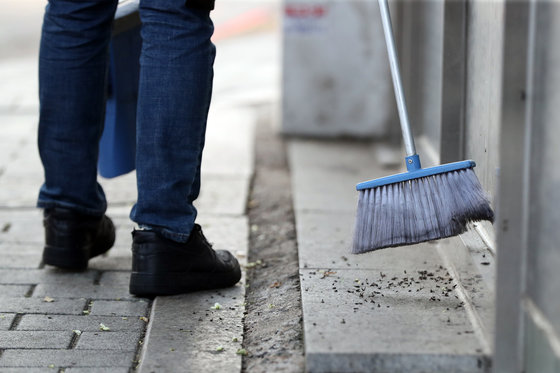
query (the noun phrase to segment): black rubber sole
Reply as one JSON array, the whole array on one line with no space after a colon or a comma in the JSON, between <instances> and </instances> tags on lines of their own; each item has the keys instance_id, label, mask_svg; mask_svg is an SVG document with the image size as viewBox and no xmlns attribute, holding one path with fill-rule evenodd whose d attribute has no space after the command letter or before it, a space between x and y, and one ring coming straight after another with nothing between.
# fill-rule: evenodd
<instances>
[{"instance_id":1,"label":"black rubber sole","mask_svg":"<svg viewBox=\"0 0 560 373\"><path fill-rule=\"evenodd\" d=\"M87 269L89 257L86 252L77 247L72 249L55 247L46 245L43 252L43 263L65 269L72 270L83 270Z\"/></svg>"},{"instance_id":2,"label":"black rubber sole","mask_svg":"<svg viewBox=\"0 0 560 373\"><path fill-rule=\"evenodd\" d=\"M238 283L241 278L241 269L238 267L230 272L224 273L163 273L159 274L136 272L131 272L130 285L129 290L131 294L146 297L162 295L172 295L188 293L203 290L217 289L230 287Z\"/></svg>"},{"instance_id":3,"label":"black rubber sole","mask_svg":"<svg viewBox=\"0 0 560 373\"><path fill-rule=\"evenodd\" d=\"M43 256L43 263L49 265L64 269L78 271L82 271L87 269L89 259L105 253L114 245L115 239L115 235L114 233L110 236L106 237L104 241L98 243L89 250L76 247L69 248L57 247L49 245L44 245Z\"/></svg>"}]
</instances>

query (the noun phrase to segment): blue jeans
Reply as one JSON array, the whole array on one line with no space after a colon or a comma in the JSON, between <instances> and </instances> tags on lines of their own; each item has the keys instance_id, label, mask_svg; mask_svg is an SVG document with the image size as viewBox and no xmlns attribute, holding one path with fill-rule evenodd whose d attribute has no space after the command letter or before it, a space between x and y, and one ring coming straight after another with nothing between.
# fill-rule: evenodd
<instances>
[{"instance_id":1,"label":"blue jeans","mask_svg":"<svg viewBox=\"0 0 560 373\"><path fill-rule=\"evenodd\" d=\"M138 199L131 212L131 219L141 225L157 231L166 237L179 242L187 241L197 215L193 202L198 196L200 188L200 167L212 87L215 48L210 39L214 29L208 10L187 7L184 0L140 0L140 15L142 22L142 46L137 119L137 154L136 158ZM86 214L100 216L106 212L107 204L103 190L97 181L98 144L103 129L108 67L108 48L117 0L50 0L44 16L39 60L40 118L39 123L39 150L45 173L45 181L39 193L38 208L65 207Z\"/></svg>"}]
</instances>

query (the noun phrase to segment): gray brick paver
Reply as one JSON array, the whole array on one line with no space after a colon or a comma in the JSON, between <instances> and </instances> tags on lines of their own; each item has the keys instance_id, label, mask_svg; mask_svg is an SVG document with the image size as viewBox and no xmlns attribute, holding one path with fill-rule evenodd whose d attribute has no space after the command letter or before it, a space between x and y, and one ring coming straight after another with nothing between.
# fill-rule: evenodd
<instances>
[{"instance_id":1,"label":"gray brick paver","mask_svg":"<svg viewBox=\"0 0 560 373\"><path fill-rule=\"evenodd\" d=\"M104 315L125 316L148 316L149 311L148 308L148 302L144 300L132 301L110 301L103 300L99 301L94 301L91 308L91 315L94 316Z\"/></svg>"},{"instance_id":2,"label":"gray brick paver","mask_svg":"<svg viewBox=\"0 0 560 373\"><path fill-rule=\"evenodd\" d=\"M6 255L13 255L35 257L41 260L42 249L42 245L32 244L19 244L4 240L8 237L2 234L0 237L0 252L3 256ZM0 260L0 266L4 266L7 261L2 257ZM3 228L7 221L0 221L0 228Z\"/></svg>"},{"instance_id":3,"label":"gray brick paver","mask_svg":"<svg viewBox=\"0 0 560 373\"><path fill-rule=\"evenodd\" d=\"M0 331L0 349L34 348L57 349L62 349L67 348L72 338L72 331L64 332L66 331Z\"/></svg>"},{"instance_id":4,"label":"gray brick paver","mask_svg":"<svg viewBox=\"0 0 560 373\"><path fill-rule=\"evenodd\" d=\"M53 367L53 368L44 367L42 368L18 367L20 368L15 367L13 368L5 368L5 367L1 369L1 373L44 373L48 372L51 373L55 373L59 371ZM67 369L65 373L69 371Z\"/></svg>"},{"instance_id":5,"label":"gray brick paver","mask_svg":"<svg viewBox=\"0 0 560 373\"><path fill-rule=\"evenodd\" d=\"M104 272L100 279L100 285L105 286L111 286L128 288L130 280L130 271L122 272L117 272L113 271L111 272Z\"/></svg>"},{"instance_id":6,"label":"gray brick paver","mask_svg":"<svg viewBox=\"0 0 560 373\"><path fill-rule=\"evenodd\" d=\"M99 331L100 322L110 327L112 331L125 331L134 332L143 331L146 325L145 321L140 320L139 316L130 316L124 318L120 316L100 316L84 315L80 316L66 315L23 315L17 327L17 330L39 330L52 331L69 330L92 331Z\"/></svg>"},{"instance_id":7,"label":"gray brick paver","mask_svg":"<svg viewBox=\"0 0 560 373\"><path fill-rule=\"evenodd\" d=\"M15 315L16 314L0 314L0 331L10 330L9 329L14 319Z\"/></svg>"},{"instance_id":8,"label":"gray brick paver","mask_svg":"<svg viewBox=\"0 0 560 373\"><path fill-rule=\"evenodd\" d=\"M24 297L30 288L30 286L26 285L0 285L0 298L11 297Z\"/></svg>"},{"instance_id":9,"label":"gray brick paver","mask_svg":"<svg viewBox=\"0 0 560 373\"><path fill-rule=\"evenodd\" d=\"M59 284L39 284L36 288L33 294L34 297L42 297L49 296L55 298L87 298L113 300L129 299L134 297L128 292L128 286L124 287L116 287L97 285L86 285L76 286L71 283L61 283Z\"/></svg>"},{"instance_id":10,"label":"gray brick paver","mask_svg":"<svg viewBox=\"0 0 560 373\"><path fill-rule=\"evenodd\" d=\"M126 351L82 350L56 350L34 349L15 349L13 350L5 350L0 357L0 371L5 367L42 367L47 368L52 364L56 367L70 367L74 366L87 367L130 367L134 363L135 353Z\"/></svg>"},{"instance_id":11,"label":"gray brick paver","mask_svg":"<svg viewBox=\"0 0 560 373\"><path fill-rule=\"evenodd\" d=\"M97 275L97 271L77 272L71 272L53 269L49 267L45 269L30 269L26 270L8 269L0 269L0 284L70 284L74 287L78 285L82 286L90 284L93 284L94 279Z\"/></svg>"},{"instance_id":12,"label":"gray brick paver","mask_svg":"<svg viewBox=\"0 0 560 373\"><path fill-rule=\"evenodd\" d=\"M120 368L113 367L109 368L69 368L65 370L65 373L128 373L129 369L124 367Z\"/></svg>"},{"instance_id":13,"label":"gray brick paver","mask_svg":"<svg viewBox=\"0 0 560 373\"><path fill-rule=\"evenodd\" d=\"M111 331L86 332L82 333L75 349L111 350L114 351L135 351L138 347L140 338L142 335L142 331L134 332L117 332L112 330L112 324L103 324L110 327Z\"/></svg>"},{"instance_id":14,"label":"gray brick paver","mask_svg":"<svg viewBox=\"0 0 560 373\"><path fill-rule=\"evenodd\" d=\"M56 314L81 315L86 303L86 299L56 299L52 302L46 302L41 298L0 298L0 312L9 313Z\"/></svg>"},{"instance_id":15,"label":"gray brick paver","mask_svg":"<svg viewBox=\"0 0 560 373\"><path fill-rule=\"evenodd\" d=\"M8 210L0 209L0 227L4 227L8 223L10 228L6 231L0 234L0 242L5 243L11 243L11 247L15 244L21 245L27 247L37 247L37 253L40 257L44 238L44 233L42 223L42 216L40 210ZM28 184L28 180L21 180L18 182L12 179L5 179L4 181L9 180L11 185L4 185L0 190L0 206L7 204L6 199L10 193L13 194L13 190L23 183ZM5 173L1 178L7 178L9 174ZM35 194L37 193L38 189L36 189Z\"/></svg>"},{"instance_id":16,"label":"gray brick paver","mask_svg":"<svg viewBox=\"0 0 560 373\"><path fill-rule=\"evenodd\" d=\"M33 254L7 253L2 248L3 244L0 243L0 268L5 269L7 268L12 269L34 269L39 267L41 260L40 254Z\"/></svg>"}]
</instances>

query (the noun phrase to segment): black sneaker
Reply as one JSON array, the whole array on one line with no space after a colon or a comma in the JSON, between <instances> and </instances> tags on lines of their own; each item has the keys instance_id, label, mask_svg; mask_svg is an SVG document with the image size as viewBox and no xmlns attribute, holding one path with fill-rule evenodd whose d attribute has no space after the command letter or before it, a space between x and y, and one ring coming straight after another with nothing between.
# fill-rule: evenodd
<instances>
[{"instance_id":1,"label":"black sneaker","mask_svg":"<svg viewBox=\"0 0 560 373\"><path fill-rule=\"evenodd\" d=\"M89 259L106 252L113 246L115 239L115 228L110 218L106 216L94 217L78 213L69 209L56 207L45 209L43 222L45 229L45 244L43 254L43 263L71 270L86 270Z\"/></svg>"},{"instance_id":2,"label":"black sneaker","mask_svg":"<svg viewBox=\"0 0 560 373\"><path fill-rule=\"evenodd\" d=\"M133 239L132 248L133 257L132 262L132 271L130 281L130 293L135 295L142 296L171 295L211 289L223 288L235 285L241 278L241 271L238 261L230 252L222 250L215 251L205 237L199 225L195 224L187 242L179 243L165 238L152 231L136 230L132 232Z\"/></svg>"}]
</instances>

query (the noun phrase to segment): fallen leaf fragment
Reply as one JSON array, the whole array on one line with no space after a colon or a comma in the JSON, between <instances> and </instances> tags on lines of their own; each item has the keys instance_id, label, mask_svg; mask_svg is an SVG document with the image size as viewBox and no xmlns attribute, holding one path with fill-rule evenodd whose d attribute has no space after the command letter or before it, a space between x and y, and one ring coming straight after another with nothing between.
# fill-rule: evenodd
<instances>
[{"instance_id":1,"label":"fallen leaf fragment","mask_svg":"<svg viewBox=\"0 0 560 373\"><path fill-rule=\"evenodd\" d=\"M76 335L80 336L82 333L82 331L78 330L72 330Z\"/></svg>"},{"instance_id":2,"label":"fallen leaf fragment","mask_svg":"<svg viewBox=\"0 0 560 373\"><path fill-rule=\"evenodd\" d=\"M54 298L48 297L50 296L45 296L43 300L44 302L48 302L49 303L54 302Z\"/></svg>"},{"instance_id":3,"label":"fallen leaf fragment","mask_svg":"<svg viewBox=\"0 0 560 373\"><path fill-rule=\"evenodd\" d=\"M141 320L147 323L149 322L149 319L146 317L143 316L139 318Z\"/></svg>"},{"instance_id":4,"label":"fallen leaf fragment","mask_svg":"<svg viewBox=\"0 0 560 373\"><path fill-rule=\"evenodd\" d=\"M281 286L281 282L277 281L276 281L269 286L271 288L279 288Z\"/></svg>"},{"instance_id":5,"label":"fallen leaf fragment","mask_svg":"<svg viewBox=\"0 0 560 373\"><path fill-rule=\"evenodd\" d=\"M237 337L233 337L232 340L232 342L238 342L238 338Z\"/></svg>"},{"instance_id":6,"label":"fallen leaf fragment","mask_svg":"<svg viewBox=\"0 0 560 373\"><path fill-rule=\"evenodd\" d=\"M236 354L244 356L248 355L248 353L246 349L238 349L236 353Z\"/></svg>"},{"instance_id":7,"label":"fallen leaf fragment","mask_svg":"<svg viewBox=\"0 0 560 373\"><path fill-rule=\"evenodd\" d=\"M89 315L90 313L90 311L88 310L84 310L81 312L85 315Z\"/></svg>"},{"instance_id":8,"label":"fallen leaf fragment","mask_svg":"<svg viewBox=\"0 0 560 373\"><path fill-rule=\"evenodd\" d=\"M55 366L54 364L50 364L49 366L48 364L48 368L52 369L56 367Z\"/></svg>"},{"instance_id":9,"label":"fallen leaf fragment","mask_svg":"<svg viewBox=\"0 0 560 373\"><path fill-rule=\"evenodd\" d=\"M100 323L100 330L103 331L110 331L110 328L105 325L102 323Z\"/></svg>"},{"instance_id":10,"label":"fallen leaf fragment","mask_svg":"<svg viewBox=\"0 0 560 373\"><path fill-rule=\"evenodd\" d=\"M214 306L210 307L211 309L215 310L219 310L223 308L221 304L217 303L215 303Z\"/></svg>"},{"instance_id":11,"label":"fallen leaf fragment","mask_svg":"<svg viewBox=\"0 0 560 373\"><path fill-rule=\"evenodd\" d=\"M224 349L224 347L222 346L218 346L216 349L217 352L222 352Z\"/></svg>"}]
</instances>

